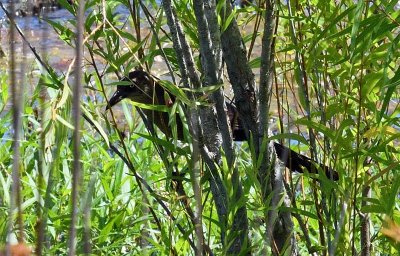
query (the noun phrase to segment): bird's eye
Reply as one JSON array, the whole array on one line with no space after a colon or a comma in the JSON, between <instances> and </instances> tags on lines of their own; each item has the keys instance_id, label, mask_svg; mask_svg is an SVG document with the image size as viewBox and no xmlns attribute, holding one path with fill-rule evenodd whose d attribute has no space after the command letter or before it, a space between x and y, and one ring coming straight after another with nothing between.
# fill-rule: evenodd
<instances>
[{"instance_id":1,"label":"bird's eye","mask_svg":"<svg viewBox=\"0 0 400 256\"><path fill-rule=\"evenodd\" d=\"M132 79L133 85L134 86L138 84L139 84L139 82L137 78L133 78L135 79Z\"/></svg>"}]
</instances>

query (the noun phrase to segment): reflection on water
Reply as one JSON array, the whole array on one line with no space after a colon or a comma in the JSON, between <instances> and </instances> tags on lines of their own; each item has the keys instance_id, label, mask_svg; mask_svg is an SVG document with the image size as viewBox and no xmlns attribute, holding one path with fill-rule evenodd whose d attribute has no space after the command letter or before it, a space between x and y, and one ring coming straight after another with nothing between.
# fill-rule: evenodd
<instances>
[{"instance_id":1,"label":"reflection on water","mask_svg":"<svg viewBox=\"0 0 400 256\"><path fill-rule=\"evenodd\" d=\"M64 43L58 36L49 24L45 21L46 19L58 22L62 24L67 22L67 20L74 19L74 16L64 9L56 9L53 11L45 12L42 17L35 16L25 17L16 17L16 22L24 33L28 41L40 55L44 54L47 61L56 71L66 72L75 54L74 49ZM8 31L9 27L9 23L3 12L0 12L0 34L1 46L6 53L7 53L9 42L9 36ZM122 5L119 5L113 9L114 16L118 15L123 23L130 14L128 8ZM22 38L17 34L15 43L17 62L20 61L20 57L22 57ZM29 49L27 55L28 62L32 63L33 62L28 60L34 60L34 56ZM141 25L146 33L150 31L145 21ZM126 25L129 31L129 21ZM156 57L154 62L160 62ZM160 70L158 66L156 69ZM161 69L165 70L165 67Z\"/></svg>"},{"instance_id":2,"label":"reflection on water","mask_svg":"<svg viewBox=\"0 0 400 256\"><path fill-rule=\"evenodd\" d=\"M50 65L57 69L61 68L61 69L65 68L64 61L62 60L73 58L73 50L66 46L59 38L48 23L36 16L32 16L30 17L16 17L16 23L23 32L28 41L35 49L39 55L46 54ZM7 54L9 47L9 23L7 18L1 18L2 23L0 28L1 36L1 44L4 49L3 49ZM73 17L69 12L63 9L60 9L55 11L46 13L43 18L55 21L64 21ZM22 39L19 35L15 35L15 52L17 64L22 60ZM34 56L32 52L28 50L27 53L28 65L33 64Z\"/></svg>"},{"instance_id":3,"label":"reflection on water","mask_svg":"<svg viewBox=\"0 0 400 256\"><path fill-rule=\"evenodd\" d=\"M75 55L75 50L63 42L55 32L51 26L44 20L47 19L61 23L67 23L68 19L75 19L66 9L59 9L44 14L44 17L40 18L36 16L24 17L16 17L16 22L23 32L29 42L35 50L57 73L62 74L66 73ZM28 95L32 94L37 84L38 78L41 72L36 63L34 54L30 49L26 49L26 58L24 58L23 49L23 41L20 35L16 34L14 43L17 79L17 84L21 84L22 78L27 79L26 84L24 88ZM1 47L7 55L5 58L0 58L0 75L4 74L9 68L8 58L9 54L9 24L2 11L0 17L3 15L0 26L0 35ZM160 57L156 56L154 60L156 65L152 68L152 72L156 75L163 73L166 69L165 65ZM113 10L115 15L120 15L121 21L125 21L129 14L127 8L121 5ZM95 97L97 102L105 102L99 94L92 95L93 91L89 90L85 93L85 97L92 99ZM145 22L142 23L143 30L143 34L150 33L150 30ZM2 112L4 116L11 107L11 101L9 100L5 110ZM97 67L101 67L104 60L98 57ZM110 95L113 88L106 88ZM26 68L21 72L23 62ZM90 72L90 66L83 67ZM121 115L121 112L115 111ZM103 82L108 83L110 80ZM128 25L127 30L130 30Z\"/></svg>"}]
</instances>

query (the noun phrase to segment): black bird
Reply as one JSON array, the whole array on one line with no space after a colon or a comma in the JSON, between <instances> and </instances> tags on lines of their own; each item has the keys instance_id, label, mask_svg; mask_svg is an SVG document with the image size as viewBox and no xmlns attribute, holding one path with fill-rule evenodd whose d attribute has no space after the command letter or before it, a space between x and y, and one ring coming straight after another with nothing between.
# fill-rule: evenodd
<instances>
[{"instance_id":1,"label":"black bird","mask_svg":"<svg viewBox=\"0 0 400 256\"><path fill-rule=\"evenodd\" d=\"M145 71L136 70L129 73L128 77L125 77L121 80L126 83L117 86L117 89L110 99L106 110L110 108L125 98L131 99L133 101L144 104L170 106L175 100L175 96L170 93L165 89ZM305 169L310 173L318 173L318 169L323 170L328 178L334 180L338 180L339 176L337 172L323 164L317 163L308 157L300 154L274 141L274 147L278 157L290 171L303 173ZM232 130L234 141L243 141L247 140L245 132L238 112L235 106L231 103L227 103L228 116ZM168 113L154 110L143 109L144 113L149 120L156 124L159 129L168 137L172 136L171 128L169 125L169 118ZM178 139L184 140L182 122L178 114L176 115L177 135Z\"/></svg>"},{"instance_id":2,"label":"black bird","mask_svg":"<svg viewBox=\"0 0 400 256\"><path fill-rule=\"evenodd\" d=\"M175 96L168 92L151 77L147 72L136 70L129 73L129 76L122 79L123 84L117 86L117 89L109 101L109 105L105 108L107 110L125 98L131 99L132 101L144 104L155 105L168 106L172 105L175 100ZM169 118L168 113L164 112L146 109L142 109L148 120L156 124L159 129L168 137L172 137L172 132L169 126ZM179 115L176 115L177 133L178 139L183 140L183 125Z\"/></svg>"}]
</instances>

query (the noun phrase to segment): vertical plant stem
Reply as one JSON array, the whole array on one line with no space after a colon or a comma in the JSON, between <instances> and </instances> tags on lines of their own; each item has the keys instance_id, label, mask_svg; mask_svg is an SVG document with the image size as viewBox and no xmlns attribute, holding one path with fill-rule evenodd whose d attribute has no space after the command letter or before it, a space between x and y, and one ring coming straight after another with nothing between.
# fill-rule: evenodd
<instances>
[{"instance_id":1,"label":"vertical plant stem","mask_svg":"<svg viewBox=\"0 0 400 256\"><path fill-rule=\"evenodd\" d=\"M273 39L275 28L275 0L266 0L266 7L262 43L260 76L259 99L260 123L260 135L264 138L268 138L269 128L269 111L272 92L272 86L274 71L274 37ZM279 254L282 248L272 246L277 244L274 237L274 231L278 218L278 206L281 196L278 190L273 190L272 181L281 176L274 172L275 168L272 168L272 156L267 146L267 151L265 152L260 151L262 161L258 171L258 175L262 189L262 196L264 200L272 195L265 217L267 219L266 228L266 244L272 247L273 254ZM286 240L283 236L281 240ZM264 248L264 252L266 253L266 248Z\"/></svg>"},{"instance_id":2,"label":"vertical plant stem","mask_svg":"<svg viewBox=\"0 0 400 256\"><path fill-rule=\"evenodd\" d=\"M196 248L195 255L203 255L204 249L204 234L202 226L202 214L203 210L202 199L202 192L200 184L201 176L201 172L200 168L201 164L200 157L199 136L198 123L198 118L192 114L191 117L192 118L191 123L193 124L192 151L192 157L191 161L192 165L191 167L192 171L190 172L193 189L196 205L194 218L195 226L195 230L197 238L196 241Z\"/></svg>"},{"instance_id":3,"label":"vertical plant stem","mask_svg":"<svg viewBox=\"0 0 400 256\"><path fill-rule=\"evenodd\" d=\"M45 130L45 125L44 121L45 117L45 108L46 92L45 87L43 83L39 83L39 96L38 117L40 121L40 125L38 163L38 175L37 179L38 187L38 198L36 214L37 214L37 224L36 228L37 232L37 236L36 247L35 252L37 256L43 255L44 244L45 240L45 232L46 222L44 216L48 214L43 212L48 210L47 209L44 204L46 203L42 201L42 192L45 191L44 182L45 152L46 143L45 138L46 133ZM42 38L46 39L49 37L48 28L49 27L45 26L42 32ZM43 43L41 49L41 53L42 58L45 58L47 54L47 47ZM47 14L48 13L44 12L44 19L47 19Z\"/></svg>"},{"instance_id":4,"label":"vertical plant stem","mask_svg":"<svg viewBox=\"0 0 400 256\"><path fill-rule=\"evenodd\" d=\"M10 255L9 246L11 236L13 228L13 220L15 209L17 207L17 236L18 242L22 243L24 240L24 232L21 203L22 205L20 177L21 166L20 151L20 145L22 134L22 118L23 96L22 98L23 90L23 82L17 85L16 72L16 64L15 60L16 58L15 51L16 53L15 42L15 29L13 25L10 28L10 55L9 59L10 67L10 84L12 97L13 119L13 145L12 143L13 153L12 178L12 184L10 193L10 204L7 227L7 234L8 238L7 241L7 255ZM15 24L14 16L15 12L14 1L10 1L10 16L8 16L11 24Z\"/></svg>"},{"instance_id":5,"label":"vertical plant stem","mask_svg":"<svg viewBox=\"0 0 400 256\"><path fill-rule=\"evenodd\" d=\"M81 180L80 146L80 139L81 135L80 120L81 115L80 104L80 100L82 87L81 83L83 75L82 76L83 52L83 39L84 25L83 27L84 10L85 0L79 0L78 5L77 19L76 44L75 78L75 82L73 90L73 123L74 127L73 136L73 164L72 189L71 216L69 244L69 255L72 256L76 254L76 229L78 210L78 197Z\"/></svg>"},{"instance_id":6,"label":"vertical plant stem","mask_svg":"<svg viewBox=\"0 0 400 256\"><path fill-rule=\"evenodd\" d=\"M370 256L371 254L371 248L370 221L370 213L366 212L362 214L361 219L361 255L366 256ZM365 186L362 192L362 196L363 198L362 203L362 207L365 207L369 205L368 200L365 200L371 197L371 186L367 185L368 186ZM371 177L371 172L369 169L367 172L367 177Z\"/></svg>"},{"instance_id":7,"label":"vertical plant stem","mask_svg":"<svg viewBox=\"0 0 400 256\"><path fill-rule=\"evenodd\" d=\"M227 27L221 34L221 42L224 60L226 64L227 71L234 94L236 106L243 124L249 143L251 135L253 137L255 142L252 146L254 146L256 155L259 153L259 145L258 140L259 136L257 114L257 102L256 98L254 74L253 73L247 59L246 50L238 25L234 18ZM225 19L232 14L232 10L231 1L226 1L224 13L219 14Z\"/></svg>"},{"instance_id":8,"label":"vertical plant stem","mask_svg":"<svg viewBox=\"0 0 400 256\"><path fill-rule=\"evenodd\" d=\"M202 226L202 212L203 208L202 203L202 199L200 183L200 165L201 167L199 148L199 134L201 134L201 130L199 129L199 125L197 113L197 107L195 109L186 113L189 124L191 128L190 130L192 134L192 149L191 170L190 174L193 187L195 201L196 205L194 215L195 232L197 237L195 241L196 244L195 249L195 255L202 255L205 250L204 241L204 234ZM171 31L174 49L177 55L177 61L180 69L182 80L184 86L189 86L187 62L185 61L182 44L186 43L185 38L180 39L178 33L178 28L179 24L170 1L168 0L162 2L165 13L166 13L168 25ZM187 48L185 49L191 57L190 48L185 45ZM200 83L198 77L195 75L197 83L198 87ZM193 94L191 98L194 98Z\"/></svg>"},{"instance_id":9,"label":"vertical plant stem","mask_svg":"<svg viewBox=\"0 0 400 256\"><path fill-rule=\"evenodd\" d=\"M191 51L180 26L177 16L172 7L170 1L166 0L162 2L166 14L168 25L171 31L174 48L178 57L177 59L184 84L190 77L190 82L194 88L200 88L201 84L200 80L194 68L194 64ZM208 126L203 123L208 120L203 119L201 126L198 120L201 111L195 106L187 115L193 138L193 149L192 156L194 156L193 169L193 173L191 174L193 186L197 186L200 183L194 179L201 177L195 173L200 171L200 165L197 163L199 160L197 155L199 151L208 160L207 152L201 147L204 147L203 142L198 139L203 137L201 127L203 127L208 128ZM210 186L213 193L215 202L216 202L218 215L221 223L225 223L227 210L226 207L226 192L217 170L211 161L206 161L207 164L210 170L213 174L210 179ZM201 210L201 194L196 192L201 192L200 187L198 189L193 188L197 195L195 197L197 201L197 211ZM221 228L221 237L224 237L225 232L225 228ZM196 232L198 233L201 226L197 225ZM192 94L191 98L195 99ZM207 136L213 138L215 136ZM210 127L217 127L211 125Z\"/></svg>"},{"instance_id":10,"label":"vertical plant stem","mask_svg":"<svg viewBox=\"0 0 400 256\"><path fill-rule=\"evenodd\" d=\"M295 238L293 232L293 223L290 213L283 212L279 212L279 208L282 203L286 206L290 206L290 202L285 194L283 176L278 165L276 165L272 154L273 148L266 147L268 150L260 156L263 160L259 170L259 178L263 188L263 198L271 197L271 199L266 216L267 220L266 231L267 229L267 240L274 254L278 255L284 252L286 244L289 244L289 250L291 250L291 254L295 254L296 250ZM260 133L264 138L268 138L269 132L269 114L272 92L272 85L274 77L274 73L275 41L274 36L276 32L276 23L277 17L276 2L273 0L266 0L266 6L264 28L264 33L262 41L259 100L260 122Z\"/></svg>"},{"instance_id":11,"label":"vertical plant stem","mask_svg":"<svg viewBox=\"0 0 400 256\"><path fill-rule=\"evenodd\" d=\"M360 79L356 82L357 88L357 105L356 134L356 138L354 166L355 166L353 192L353 207L352 226L353 238L351 244L352 251L352 255L357 255L357 251L355 243L355 236L357 232L356 224L357 216L357 197L359 187L357 183L360 165L360 161L361 141L362 126L363 120L362 121L363 103L364 99L362 89L363 91L363 78L365 70L365 61L364 57L361 57L361 67L355 67L355 46L357 41L356 37L358 33L359 24L364 10L367 15L368 8L364 9L365 3L362 1L357 4L356 13L354 17L354 27L352 33L352 37L351 46L354 55L351 56L352 65L352 71L360 74ZM360 56L364 56L364 52L362 52Z\"/></svg>"}]
</instances>

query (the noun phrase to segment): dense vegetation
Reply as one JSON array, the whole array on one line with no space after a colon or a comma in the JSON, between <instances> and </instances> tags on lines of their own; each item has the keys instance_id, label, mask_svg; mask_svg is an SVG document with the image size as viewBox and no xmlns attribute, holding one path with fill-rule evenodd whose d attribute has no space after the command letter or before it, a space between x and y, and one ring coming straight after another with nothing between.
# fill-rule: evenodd
<instances>
[{"instance_id":1,"label":"dense vegetation","mask_svg":"<svg viewBox=\"0 0 400 256\"><path fill-rule=\"evenodd\" d=\"M395 224L389 225L389 238L380 232L387 218L400 224L399 199L399 90L400 78L399 61L400 19L396 1L276 1L260 0L241 8L231 6L229 0L199 8L200 1L107 1L91 0L86 2L84 21L84 57L81 69L55 71L38 52L36 66L25 72L26 77L17 84L35 81L23 95L19 162L14 162L13 125L15 109L11 97L12 65L0 70L0 244L20 239L36 248L38 255L62 255L75 250L71 243L71 226L76 227L76 252L97 255L156 255L233 254L368 255L397 255L399 250ZM120 111L105 111L106 103L121 78L138 66L163 79L162 85L178 99L168 111L172 117L175 112L190 125L184 130L189 142L182 142L147 129L136 106L165 111L162 106L142 106L129 101L122 101ZM220 117L210 110L215 107L223 91L238 104L238 84L243 77L247 79L245 89L255 85L255 98L244 103L257 107L242 110L258 120L247 142L233 144L230 152ZM334 182L323 175L289 173L275 163L267 145L274 138L336 170L341 177ZM73 103L74 79L82 71L84 88L80 100L80 175L74 176L74 139ZM73 15L69 20L48 21L60 38L73 49L76 45L78 2L59 1ZM237 27L246 50L238 51L233 45L242 43L234 35ZM195 118L200 124L204 137L211 136L209 142L197 136ZM231 56L246 56L246 61L233 63ZM19 166L20 185L12 180ZM186 49L193 53L193 63L189 62ZM73 199L74 185L78 185L76 203ZM235 70L247 70L234 79ZM199 75L197 81L190 69ZM268 129L276 135L268 137ZM77 218L72 221L73 208Z\"/></svg>"}]
</instances>

